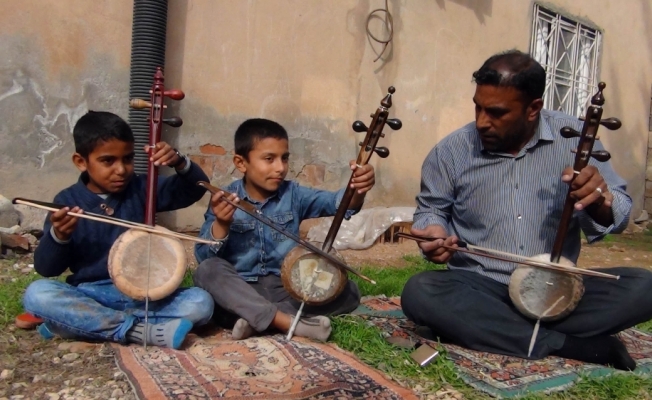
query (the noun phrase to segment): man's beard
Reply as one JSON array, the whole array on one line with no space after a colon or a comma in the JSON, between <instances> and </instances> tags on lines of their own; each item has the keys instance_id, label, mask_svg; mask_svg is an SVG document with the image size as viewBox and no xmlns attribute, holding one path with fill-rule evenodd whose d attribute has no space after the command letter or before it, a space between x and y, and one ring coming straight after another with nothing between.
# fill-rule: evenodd
<instances>
[{"instance_id":1,"label":"man's beard","mask_svg":"<svg viewBox=\"0 0 652 400\"><path fill-rule=\"evenodd\" d=\"M525 137L528 131L528 125L526 121L520 121L516 123L501 137L491 132L485 133L494 140L490 142L483 142L483 147L487 150L495 152L508 152L520 150L525 143L525 141L531 139Z\"/></svg>"}]
</instances>

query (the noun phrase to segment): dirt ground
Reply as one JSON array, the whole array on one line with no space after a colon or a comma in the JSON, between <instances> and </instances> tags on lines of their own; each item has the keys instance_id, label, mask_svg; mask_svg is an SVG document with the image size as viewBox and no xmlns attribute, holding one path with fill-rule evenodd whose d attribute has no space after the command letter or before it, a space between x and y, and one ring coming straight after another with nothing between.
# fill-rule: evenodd
<instances>
[{"instance_id":1,"label":"dirt ground","mask_svg":"<svg viewBox=\"0 0 652 400\"><path fill-rule=\"evenodd\" d=\"M0 334L0 400L5 399L135 399L133 391L123 374L117 369L110 346L58 340L43 341L35 331L24 331L9 325ZM583 246L579 263L580 267L638 266L652 269L652 237L645 234L621 235L604 243ZM345 250L340 252L351 266L372 265L399 268L409 263L402 258L406 255L418 255L418 248L415 242L407 240L398 244L380 244L365 250ZM31 255L27 254L16 260L0 260L0 282L20 272L30 273ZM188 245L188 256L192 261L191 269L195 266L191 245Z\"/></svg>"}]
</instances>

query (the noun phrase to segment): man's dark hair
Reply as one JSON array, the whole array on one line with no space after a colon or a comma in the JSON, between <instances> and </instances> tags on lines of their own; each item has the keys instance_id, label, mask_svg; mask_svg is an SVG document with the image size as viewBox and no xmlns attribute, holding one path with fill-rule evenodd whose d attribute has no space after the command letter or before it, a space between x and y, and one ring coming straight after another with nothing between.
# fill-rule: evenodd
<instances>
[{"instance_id":1,"label":"man's dark hair","mask_svg":"<svg viewBox=\"0 0 652 400\"><path fill-rule=\"evenodd\" d=\"M283 139L288 140L288 136L286 130L279 124L270 120L257 118L247 120L238 127L235 133L234 142L235 154L239 155L248 160L249 152L253 150L256 141L268 138Z\"/></svg>"},{"instance_id":2,"label":"man's dark hair","mask_svg":"<svg viewBox=\"0 0 652 400\"><path fill-rule=\"evenodd\" d=\"M521 92L528 103L535 99L542 98L545 90L546 74L544 68L534 59L530 55L517 50L510 50L505 52L494 55L485 61L481 68L473 73L473 80L479 85L486 85L512 87Z\"/></svg>"},{"instance_id":3,"label":"man's dark hair","mask_svg":"<svg viewBox=\"0 0 652 400\"><path fill-rule=\"evenodd\" d=\"M73 131L73 135L75 146L75 151L87 160L89 155L97 146L101 142L106 142L113 139L125 142L134 142L133 132L127 122L117 115L109 112L101 111L90 111L80 118L75 125Z\"/></svg>"}]
</instances>

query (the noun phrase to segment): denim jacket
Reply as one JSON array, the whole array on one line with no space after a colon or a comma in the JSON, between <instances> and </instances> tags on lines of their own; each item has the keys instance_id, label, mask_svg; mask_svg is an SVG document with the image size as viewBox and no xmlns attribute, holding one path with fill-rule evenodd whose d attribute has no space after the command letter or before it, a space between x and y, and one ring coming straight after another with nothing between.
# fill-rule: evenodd
<instances>
[{"instance_id":1,"label":"denim jacket","mask_svg":"<svg viewBox=\"0 0 652 400\"><path fill-rule=\"evenodd\" d=\"M283 260L289 251L297 245L294 241L238 209L235 213L227 239L223 245L195 244L195 255L198 263L215 256L222 258L231 263L246 281L257 281L258 277L273 274L279 276ZM293 181L284 181L276 193L264 201L259 202L249 198L245 191L243 180L237 180L224 189L237 194L238 198L249 201L279 227L295 235L299 236L299 225L303 219L331 216L335 214L343 196L344 189L334 192L304 187ZM200 233L200 238L213 239L211 229L215 216L209 204ZM345 216L347 220L360 210L348 210Z\"/></svg>"}]
</instances>

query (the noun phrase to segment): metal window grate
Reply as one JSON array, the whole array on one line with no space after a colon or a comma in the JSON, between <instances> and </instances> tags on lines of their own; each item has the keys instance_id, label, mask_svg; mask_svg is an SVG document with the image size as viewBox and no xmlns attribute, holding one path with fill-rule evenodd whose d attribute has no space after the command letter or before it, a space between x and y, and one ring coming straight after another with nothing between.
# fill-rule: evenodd
<instances>
[{"instance_id":1,"label":"metal window grate","mask_svg":"<svg viewBox=\"0 0 652 400\"><path fill-rule=\"evenodd\" d=\"M546 70L546 87L544 95L544 108L562 111L578 117L583 115L588 104L590 98L597 89L597 74L601 34L598 30L588 27L561 15L545 9L535 4L530 52L533 56Z\"/></svg>"}]
</instances>

